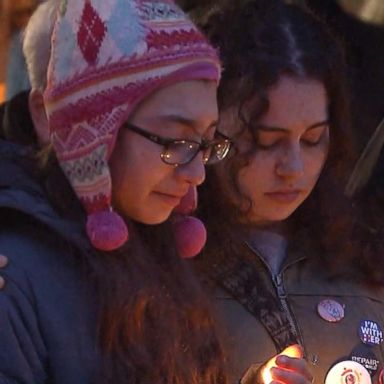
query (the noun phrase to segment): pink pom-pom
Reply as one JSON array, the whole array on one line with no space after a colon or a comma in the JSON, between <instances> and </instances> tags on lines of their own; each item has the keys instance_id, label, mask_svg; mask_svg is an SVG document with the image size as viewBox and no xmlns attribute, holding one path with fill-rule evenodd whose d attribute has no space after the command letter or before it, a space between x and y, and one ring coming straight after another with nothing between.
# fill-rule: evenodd
<instances>
[{"instance_id":1,"label":"pink pom-pom","mask_svg":"<svg viewBox=\"0 0 384 384\"><path fill-rule=\"evenodd\" d=\"M179 204L179 205L174 208L173 212L186 215L190 214L196 209L197 205L197 191L196 186L191 186L188 191L186 195L182 198Z\"/></svg>"},{"instance_id":2,"label":"pink pom-pom","mask_svg":"<svg viewBox=\"0 0 384 384\"><path fill-rule=\"evenodd\" d=\"M176 245L180 256L183 258L191 258L195 256L200 253L206 242L207 234L204 224L198 219L194 217L188 216L185 217L181 216L177 216L173 218L173 227L176 241Z\"/></svg>"},{"instance_id":3,"label":"pink pom-pom","mask_svg":"<svg viewBox=\"0 0 384 384\"><path fill-rule=\"evenodd\" d=\"M111 251L120 247L127 242L129 238L127 226L122 218L116 213L112 211L102 211L90 214L87 218L86 229L87 234L93 246L98 249L104 251Z\"/></svg>"}]
</instances>

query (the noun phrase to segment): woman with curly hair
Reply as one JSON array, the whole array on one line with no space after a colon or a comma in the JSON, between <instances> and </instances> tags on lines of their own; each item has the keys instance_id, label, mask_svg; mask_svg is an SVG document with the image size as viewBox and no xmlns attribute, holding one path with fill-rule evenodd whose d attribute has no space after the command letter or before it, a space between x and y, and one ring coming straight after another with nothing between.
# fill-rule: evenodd
<instances>
[{"instance_id":1,"label":"woman with curly hair","mask_svg":"<svg viewBox=\"0 0 384 384\"><path fill-rule=\"evenodd\" d=\"M343 362L343 368L358 371L357 377L364 383L377 382L383 363L384 291L383 269L371 263L378 257L373 245L365 247L363 240L370 240L356 224L351 206L342 193L351 161L348 103L345 87L345 67L341 48L321 22L302 8L277 1L258 1L235 7L223 7L210 18L206 26L209 37L220 49L225 70L219 92L220 130L234 140L233 155L209 171L206 184L202 187L201 214L208 224L208 242L198 265L210 281L219 311L227 328L233 367L233 381L244 383L337 383L343 379L343 369L336 364ZM296 352L293 356L284 350L288 347Z\"/></svg>"}]
</instances>

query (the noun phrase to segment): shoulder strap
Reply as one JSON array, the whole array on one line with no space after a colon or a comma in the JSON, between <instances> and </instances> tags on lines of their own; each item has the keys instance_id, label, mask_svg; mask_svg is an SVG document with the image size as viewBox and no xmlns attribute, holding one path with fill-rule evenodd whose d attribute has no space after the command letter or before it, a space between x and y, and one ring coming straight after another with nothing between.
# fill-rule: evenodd
<instances>
[{"instance_id":1,"label":"shoulder strap","mask_svg":"<svg viewBox=\"0 0 384 384\"><path fill-rule=\"evenodd\" d=\"M213 277L217 284L227 291L230 295L238 301L253 315L262 323L270 335L279 353L288 346L299 342L292 330L288 318L276 296L270 291L268 291L268 285L265 284L265 274L254 264L248 261L226 255L226 257L220 257L220 262L215 262L211 264L209 274Z\"/></svg>"}]
</instances>

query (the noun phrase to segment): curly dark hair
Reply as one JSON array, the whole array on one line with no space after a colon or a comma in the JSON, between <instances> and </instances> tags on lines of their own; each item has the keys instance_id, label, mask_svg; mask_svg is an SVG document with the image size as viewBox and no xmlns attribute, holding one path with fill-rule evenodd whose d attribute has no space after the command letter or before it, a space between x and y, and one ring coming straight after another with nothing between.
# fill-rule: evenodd
<instances>
[{"instance_id":1,"label":"curly dark hair","mask_svg":"<svg viewBox=\"0 0 384 384\"><path fill-rule=\"evenodd\" d=\"M294 78L317 80L325 86L328 103L328 113L330 124L330 145L328 158L318 182L310 196L288 219L293 233L299 234L303 228L307 229L321 256L321 264L339 274L354 273L358 267L360 277L371 282L381 282L384 273L372 271L372 260L377 257L376 248L378 244L372 245L369 238L359 226L351 203L344 195L344 186L355 156L351 140L348 93L346 87L346 70L342 46L332 35L324 23L306 9L274 0L245 1L242 7L230 5L223 6L210 17L204 28L210 39L220 50L224 68L223 76L219 92L220 111L235 107L238 114L239 124L243 130L250 129L255 138L255 123L269 108L268 91L284 74ZM210 236L209 244L221 244L231 237L231 230L242 214L239 210L225 195L217 190L217 175L212 168L207 177L207 181L201 190L201 213L208 225ZM228 183L233 183L238 194L240 194L237 177L239 170L248 164L249 154L237 154L227 161Z\"/></svg>"}]
</instances>

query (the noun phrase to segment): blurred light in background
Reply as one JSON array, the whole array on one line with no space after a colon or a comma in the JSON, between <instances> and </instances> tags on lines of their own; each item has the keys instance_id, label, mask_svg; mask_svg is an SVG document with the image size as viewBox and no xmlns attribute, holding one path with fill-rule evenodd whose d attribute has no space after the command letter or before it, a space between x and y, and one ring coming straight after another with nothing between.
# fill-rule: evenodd
<instances>
[{"instance_id":1,"label":"blurred light in background","mask_svg":"<svg viewBox=\"0 0 384 384\"><path fill-rule=\"evenodd\" d=\"M23 62L20 49L21 49L21 33L28 21L30 16L39 2L39 0L0 0L0 101L3 101L7 92L6 91L5 86L7 74L7 67L13 71L12 76L17 79L19 67L20 67L20 78L25 78L25 68L23 68ZM16 60L11 60L11 66L8 66L10 59L10 55L19 56L21 57ZM16 83L15 85L15 92L18 91ZM28 84L25 80L24 83Z\"/></svg>"},{"instance_id":2,"label":"blurred light in background","mask_svg":"<svg viewBox=\"0 0 384 384\"><path fill-rule=\"evenodd\" d=\"M0 102L4 100L6 94L5 89L7 66L9 59L9 52L11 37L18 31L22 30L27 22L30 15L41 0L0 0ZM339 2L346 11L365 21L374 23L384 25L384 0L334 0ZM175 0L188 11L192 11L198 7L203 7L207 5L214 4L222 0ZM294 2L294 0L285 0L287 1ZM235 0L240 2L242 0ZM302 0L304 3L306 0Z\"/></svg>"},{"instance_id":3,"label":"blurred light in background","mask_svg":"<svg viewBox=\"0 0 384 384\"><path fill-rule=\"evenodd\" d=\"M339 0L340 4L342 5L345 10L351 13L365 21L370 22L375 24L379 24L384 25L384 0Z\"/></svg>"}]
</instances>

